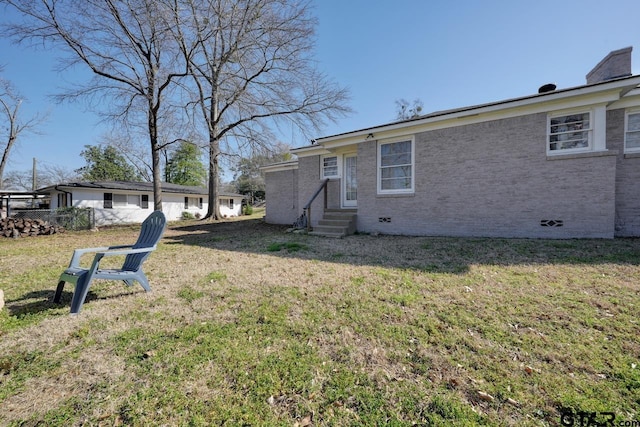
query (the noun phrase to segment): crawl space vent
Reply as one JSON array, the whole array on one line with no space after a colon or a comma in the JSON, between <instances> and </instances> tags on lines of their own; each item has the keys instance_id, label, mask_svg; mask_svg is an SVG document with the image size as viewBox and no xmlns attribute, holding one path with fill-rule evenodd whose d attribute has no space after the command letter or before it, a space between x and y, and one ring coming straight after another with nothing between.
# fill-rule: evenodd
<instances>
[{"instance_id":1,"label":"crawl space vent","mask_svg":"<svg viewBox=\"0 0 640 427\"><path fill-rule=\"evenodd\" d=\"M563 225L563 220L541 220L539 224L543 227L562 227Z\"/></svg>"}]
</instances>

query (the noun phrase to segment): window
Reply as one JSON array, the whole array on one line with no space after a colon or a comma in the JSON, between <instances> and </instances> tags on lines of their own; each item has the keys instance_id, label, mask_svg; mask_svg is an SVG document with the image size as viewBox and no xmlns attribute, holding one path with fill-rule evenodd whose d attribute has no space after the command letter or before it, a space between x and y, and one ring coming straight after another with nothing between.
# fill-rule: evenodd
<instances>
[{"instance_id":1,"label":"window","mask_svg":"<svg viewBox=\"0 0 640 427\"><path fill-rule=\"evenodd\" d=\"M202 198L192 197L185 197L184 200L184 208L187 209L202 209Z\"/></svg>"},{"instance_id":2,"label":"window","mask_svg":"<svg viewBox=\"0 0 640 427\"><path fill-rule=\"evenodd\" d=\"M404 140L404 141L385 143L380 143L378 147L378 191L381 193L408 193L414 191L414 145L413 140Z\"/></svg>"},{"instance_id":3,"label":"window","mask_svg":"<svg viewBox=\"0 0 640 427\"><path fill-rule=\"evenodd\" d=\"M116 207L126 207L127 205L127 195L123 194L113 194L113 206Z\"/></svg>"},{"instance_id":4,"label":"window","mask_svg":"<svg viewBox=\"0 0 640 427\"><path fill-rule=\"evenodd\" d=\"M113 208L113 194L111 193L104 193L103 198L103 206L106 210L107 209Z\"/></svg>"},{"instance_id":5,"label":"window","mask_svg":"<svg viewBox=\"0 0 640 427\"><path fill-rule=\"evenodd\" d=\"M149 207L149 195L142 195L141 198L141 208L146 209L150 208Z\"/></svg>"},{"instance_id":6,"label":"window","mask_svg":"<svg viewBox=\"0 0 640 427\"><path fill-rule=\"evenodd\" d=\"M140 199L139 195L124 194L120 194L112 193L112 207L123 207L128 208L137 207L141 207Z\"/></svg>"},{"instance_id":7,"label":"window","mask_svg":"<svg viewBox=\"0 0 640 427\"><path fill-rule=\"evenodd\" d=\"M632 111L627 113L625 123L625 152L640 152L640 111Z\"/></svg>"},{"instance_id":8,"label":"window","mask_svg":"<svg viewBox=\"0 0 640 427\"><path fill-rule=\"evenodd\" d=\"M224 198L226 199L220 199L220 205L227 208L232 209L234 208L234 199L232 198L228 198L230 199Z\"/></svg>"},{"instance_id":9,"label":"window","mask_svg":"<svg viewBox=\"0 0 640 427\"><path fill-rule=\"evenodd\" d=\"M122 208L123 207L127 208L140 207L144 208L148 208L148 196L142 195L142 203L140 195L123 194L107 193L103 193L103 204L104 208L109 209L116 207ZM146 207L144 205L144 199L146 196Z\"/></svg>"},{"instance_id":10,"label":"window","mask_svg":"<svg viewBox=\"0 0 640 427\"><path fill-rule=\"evenodd\" d=\"M326 156L321 158L322 166L322 178L330 178L339 176L338 161L338 156Z\"/></svg>"},{"instance_id":11,"label":"window","mask_svg":"<svg viewBox=\"0 0 640 427\"><path fill-rule=\"evenodd\" d=\"M558 153L564 151L585 151L591 149L592 145L592 133L591 112L580 112L574 114L550 116L548 130L548 153Z\"/></svg>"}]
</instances>

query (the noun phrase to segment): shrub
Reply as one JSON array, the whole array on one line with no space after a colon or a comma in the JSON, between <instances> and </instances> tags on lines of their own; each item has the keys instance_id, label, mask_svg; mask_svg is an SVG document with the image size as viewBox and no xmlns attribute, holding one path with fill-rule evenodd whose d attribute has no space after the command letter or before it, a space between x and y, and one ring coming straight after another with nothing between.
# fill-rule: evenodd
<instances>
[{"instance_id":1,"label":"shrub","mask_svg":"<svg viewBox=\"0 0 640 427\"><path fill-rule=\"evenodd\" d=\"M184 221L185 220L195 219L194 213L193 215L192 213L185 211L183 211L181 217Z\"/></svg>"},{"instance_id":2,"label":"shrub","mask_svg":"<svg viewBox=\"0 0 640 427\"><path fill-rule=\"evenodd\" d=\"M92 228L94 224L93 223L92 210L89 208L63 207L65 208L59 208L55 210L55 220L53 220L66 229L71 230L84 230Z\"/></svg>"},{"instance_id":3,"label":"shrub","mask_svg":"<svg viewBox=\"0 0 640 427\"><path fill-rule=\"evenodd\" d=\"M253 207L251 205L247 204L246 206L245 204L243 211L244 215L252 215L253 213Z\"/></svg>"}]
</instances>

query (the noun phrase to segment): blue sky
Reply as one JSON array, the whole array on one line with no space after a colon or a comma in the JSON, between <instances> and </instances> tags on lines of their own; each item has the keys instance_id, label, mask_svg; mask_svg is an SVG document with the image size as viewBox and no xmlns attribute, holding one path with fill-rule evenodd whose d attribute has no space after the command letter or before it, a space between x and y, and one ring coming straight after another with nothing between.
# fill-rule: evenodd
<instances>
[{"instance_id":1,"label":"blue sky","mask_svg":"<svg viewBox=\"0 0 640 427\"><path fill-rule=\"evenodd\" d=\"M610 51L633 45L633 74L640 74L640 3L636 0L527 0L393 0L314 0L315 11L320 23L317 34L317 55L318 67L351 92L352 115L326 127L317 137L326 136L383 124L395 120L396 99L421 99L427 112L478 104L534 94L540 85L551 82L562 88L583 85L588 72ZM90 78L86 73L65 74L54 71L56 52L30 50L0 39L0 64L4 65L2 77L11 81L26 98L23 108L24 117L49 112L49 117L41 135L29 135L19 141L10 158L8 170L30 170L34 156L40 165L47 164L77 169L85 163L79 153L86 144L96 144L107 129L96 114L85 111L82 104L56 104L48 97L71 81ZM295 135L293 141L283 136L283 141L295 147L309 144L307 140ZM0 16L0 21L16 17L11 14Z\"/></svg>"}]
</instances>

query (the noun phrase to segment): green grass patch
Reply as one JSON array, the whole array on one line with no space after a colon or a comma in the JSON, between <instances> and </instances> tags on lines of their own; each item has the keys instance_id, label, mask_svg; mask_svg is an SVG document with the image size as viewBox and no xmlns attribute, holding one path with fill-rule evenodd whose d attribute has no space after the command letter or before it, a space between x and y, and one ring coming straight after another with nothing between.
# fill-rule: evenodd
<instances>
[{"instance_id":1,"label":"green grass patch","mask_svg":"<svg viewBox=\"0 0 640 427\"><path fill-rule=\"evenodd\" d=\"M198 290L196 290L188 286L184 286L177 292L177 296L183 299L188 302L192 302L205 296L205 292Z\"/></svg>"},{"instance_id":2,"label":"green grass patch","mask_svg":"<svg viewBox=\"0 0 640 427\"><path fill-rule=\"evenodd\" d=\"M226 274L224 272L214 271L212 272L211 272L206 276L205 281L207 283L211 283L222 282L226 280L227 278Z\"/></svg>"},{"instance_id":3,"label":"green grass patch","mask_svg":"<svg viewBox=\"0 0 640 427\"><path fill-rule=\"evenodd\" d=\"M272 252L276 252L284 250L288 252L297 252L303 250L307 250L309 246L296 242L274 242L267 247L267 251Z\"/></svg>"}]
</instances>

